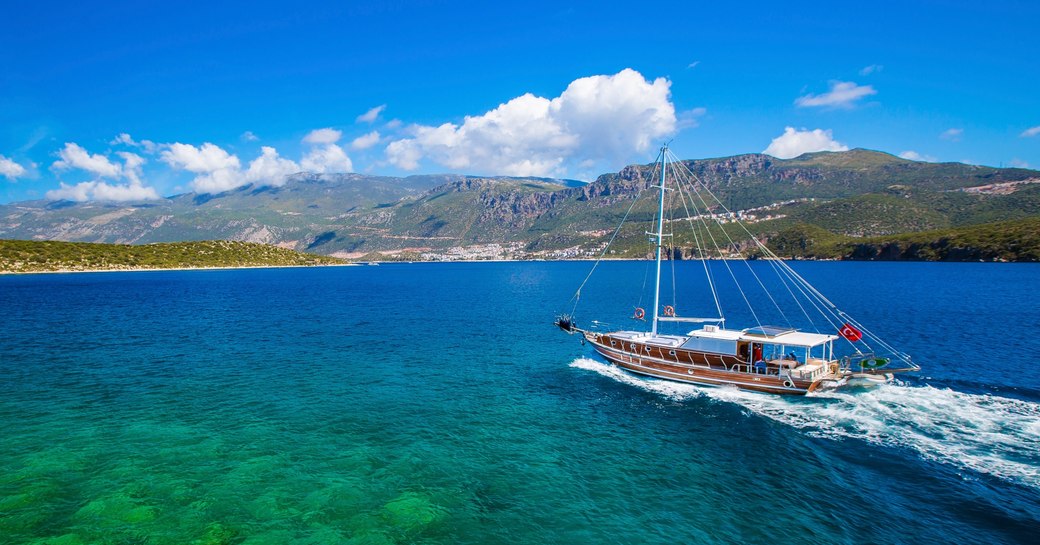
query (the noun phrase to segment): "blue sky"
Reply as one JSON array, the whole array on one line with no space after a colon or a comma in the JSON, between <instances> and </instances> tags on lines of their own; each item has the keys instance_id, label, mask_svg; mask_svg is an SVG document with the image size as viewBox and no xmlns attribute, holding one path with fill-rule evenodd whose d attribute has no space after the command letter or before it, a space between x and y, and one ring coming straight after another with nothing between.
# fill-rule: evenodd
<instances>
[{"instance_id":1,"label":"blue sky","mask_svg":"<svg viewBox=\"0 0 1040 545\"><path fill-rule=\"evenodd\" d=\"M671 139L674 153L687 159L765 151L782 156L813 149L869 148L926 160L1040 168L1040 40L1036 32L1040 3L1020 1L971 2L951 1L848 3L823 2L659 3L659 9L598 3L380 2L370 4L301 2L194 3L189 2L5 2L0 19L0 203L41 197L126 200L194 191L217 191L246 183L284 183L285 174L299 170L400 175L435 172L540 175L589 179L627 164L652 160L660 143Z\"/></svg>"}]
</instances>

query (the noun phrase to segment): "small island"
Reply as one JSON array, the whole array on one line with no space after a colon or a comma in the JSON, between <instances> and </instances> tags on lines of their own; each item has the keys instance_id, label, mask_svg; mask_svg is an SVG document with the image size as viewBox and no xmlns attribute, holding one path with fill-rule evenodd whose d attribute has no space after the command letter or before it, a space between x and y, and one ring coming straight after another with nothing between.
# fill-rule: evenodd
<instances>
[{"instance_id":1,"label":"small island","mask_svg":"<svg viewBox=\"0 0 1040 545\"><path fill-rule=\"evenodd\" d=\"M224 268L316 266L325 265L345 265L347 261L339 258L303 253L292 250L264 244L225 240L163 243L136 245L46 241L0 240L0 273L70 272Z\"/></svg>"}]
</instances>

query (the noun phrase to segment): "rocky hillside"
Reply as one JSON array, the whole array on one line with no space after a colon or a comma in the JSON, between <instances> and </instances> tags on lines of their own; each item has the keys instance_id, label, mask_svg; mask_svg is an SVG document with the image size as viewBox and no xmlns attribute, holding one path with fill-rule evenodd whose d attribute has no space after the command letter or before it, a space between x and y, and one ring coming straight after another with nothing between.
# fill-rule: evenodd
<instances>
[{"instance_id":1,"label":"rocky hillside","mask_svg":"<svg viewBox=\"0 0 1040 545\"><path fill-rule=\"evenodd\" d=\"M446 175L399 178L358 175L295 175L284 187L245 187L217 195L182 195L155 202L124 204L48 202L36 201L0 206L0 238L132 243L212 239L253 241L322 254L353 257L373 253L421 258L453 252L464 257L469 248L503 257L572 257L597 252L627 212L632 225L619 233L619 251L636 255L645 250L645 229L657 205L649 198L633 202L653 180L655 165L633 165L586 184L550 179ZM868 237L951 228L1040 216L1040 172L1024 169L1001 169L953 163L922 163L868 150L811 153L787 161L760 154L686 161L676 167L688 170L752 227L757 236L769 236L797 224L811 225L838 236ZM669 211L676 218L685 216L681 202L672 199ZM678 247L691 246L693 241L676 234Z\"/></svg>"}]
</instances>

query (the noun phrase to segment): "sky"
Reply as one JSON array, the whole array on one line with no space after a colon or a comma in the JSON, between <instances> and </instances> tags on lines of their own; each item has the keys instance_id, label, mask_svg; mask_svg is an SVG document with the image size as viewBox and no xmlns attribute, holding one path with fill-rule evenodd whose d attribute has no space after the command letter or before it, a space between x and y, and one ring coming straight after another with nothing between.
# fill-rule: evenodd
<instances>
[{"instance_id":1,"label":"sky","mask_svg":"<svg viewBox=\"0 0 1040 545\"><path fill-rule=\"evenodd\" d=\"M916 160L1040 168L1040 2L994 0L986 3L948 0L856 3L826 2L659 2L651 4L588 2L248 2L67 2L0 0L0 202L42 199L133 201L190 192L213 193L247 184L282 185L293 172L353 172L396 176L431 173L562 177L589 181L629 164L651 162L666 141L678 157L694 159L763 152L785 159L809 151L868 148Z\"/></svg>"}]
</instances>

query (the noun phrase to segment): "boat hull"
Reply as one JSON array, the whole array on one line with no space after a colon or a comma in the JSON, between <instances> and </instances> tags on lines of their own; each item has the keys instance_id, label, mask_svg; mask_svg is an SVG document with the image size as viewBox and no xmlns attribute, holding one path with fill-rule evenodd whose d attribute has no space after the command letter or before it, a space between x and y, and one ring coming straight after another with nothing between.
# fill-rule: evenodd
<instances>
[{"instance_id":1,"label":"boat hull","mask_svg":"<svg viewBox=\"0 0 1040 545\"><path fill-rule=\"evenodd\" d=\"M601 356L622 368L641 375L703 386L728 387L785 395L804 395L815 390L825 381L839 378L826 375L813 380L803 380L789 376L751 372L751 367L734 357L652 345L615 338L608 334L603 335L589 332L582 332L587 340Z\"/></svg>"}]
</instances>

